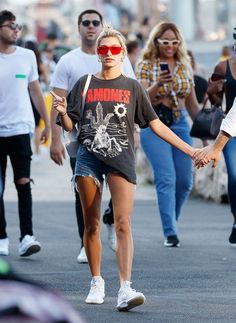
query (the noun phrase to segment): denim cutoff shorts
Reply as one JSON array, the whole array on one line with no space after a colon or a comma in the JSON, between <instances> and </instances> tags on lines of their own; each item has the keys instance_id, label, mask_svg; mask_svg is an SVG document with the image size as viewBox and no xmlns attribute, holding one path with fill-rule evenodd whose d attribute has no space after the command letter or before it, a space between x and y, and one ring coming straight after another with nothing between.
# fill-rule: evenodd
<instances>
[{"instance_id":1,"label":"denim cutoff shorts","mask_svg":"<svg viewBox=\"0 0 236 323\"><path fill-rule=\"evenodd\" d=\"M122 175L121 173L110 166L106 165L103 161L99 160L95 155L87 150L84 146L80 144L78 150L76 158L75 170L73 178L72 177L73 186L75 186L78 192L78 188L76 186L76 178L77 176L88 177L86 176L93 178L96 184L99 188L102 188L104 181L109 173L114 173Z\"/></svg>"}]
</instances>

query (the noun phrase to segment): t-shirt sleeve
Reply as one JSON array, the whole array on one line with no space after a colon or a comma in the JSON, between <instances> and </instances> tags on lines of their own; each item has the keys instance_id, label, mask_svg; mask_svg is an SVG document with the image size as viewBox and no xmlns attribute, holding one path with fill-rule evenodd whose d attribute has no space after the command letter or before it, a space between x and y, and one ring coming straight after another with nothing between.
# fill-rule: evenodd
<instances>
[{"instance_id":1,"label":"t-shirt sleeve","mask_svg":"<svg viewBox=\"0 0 236 323\"><path fill-rule=\"evenodd\" d=\"M33 51L30 52L32 64L31 65L31 70L30 70L28 82L30 83L35 81L38 80L39 77L38 72L36 57Z\"/></svg>"},{"instance_id":2,"label":"t-shirt sleeve","mask_svg":"<svg viewBox=\"0 0 236 323\"><path fill-rule=\"evenodd\" d=\"M63 58L64 57L62 57L57 64L51 80L50 87L55 88L63 89L68 91L69 87L68 81L69 79L68 74L67 67Z\"/></svg>"},{"instance_id":3,"label":"t-shirt sleeve","mask_svg":"<svg viewBox=\"0 0 236 323\"><path fill-rule=\"evenodd\" d=\"M158 119L158 117L155 112L151 104L148 94L142 85L140 85L137 81L135 90L136 96L136 104L135 119L135 123L139 125L142 128L148 127L150 122L153 120Z\"/></svg>"}]
</instances>

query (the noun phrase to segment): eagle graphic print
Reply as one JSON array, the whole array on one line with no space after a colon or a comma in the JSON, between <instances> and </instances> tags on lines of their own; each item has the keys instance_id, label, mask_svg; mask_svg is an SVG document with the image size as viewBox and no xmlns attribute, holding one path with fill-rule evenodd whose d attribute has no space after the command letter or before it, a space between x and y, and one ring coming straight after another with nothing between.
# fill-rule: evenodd
<instances>
[{"instance_id":1,"label":"eagle graphic print","mask_svg":"<svg viewBox=\"0 0 236 323\"><path fill-rule=\"evenodd\" d=\"M102 103L98 102L96 106L95 113L95 117L93 114L91 109L88 109L85 113L85 117L89 122L82 125L82 143L86 146L89 151L102 155L103 157L107 157L111 158L116 156L121 153L123 149L128 149L128 140L126 130L126 123L122 119L126 118L127 109L124 103L116 103L113 107L113 112L109 112L104 116ZM93 140L90 140L92 136Z\"/></svg>"}]
</instances>

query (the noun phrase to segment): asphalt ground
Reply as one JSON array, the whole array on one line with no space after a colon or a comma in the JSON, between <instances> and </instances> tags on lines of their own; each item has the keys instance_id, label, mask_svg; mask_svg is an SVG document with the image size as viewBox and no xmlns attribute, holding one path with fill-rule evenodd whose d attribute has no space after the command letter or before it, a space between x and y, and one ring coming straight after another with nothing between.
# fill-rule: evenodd
<instances>
[{"instance_id":1,"label":"asphalt ground","mask_svg":"<svg viewBox=\"0 0 236 323\"><path fill-rule=\"evenodd\" d=\"M145 293L147 303L126 313L117 312L115 308L119 286L115 254L108 246L106 226L102 228L103 255L102 260L102 274L106 283L106 292L105 303L101 305L87 305L84 301L89 290L90 276L87 264L77 264L76 259L80 248L74 211L73 194L70 185L71 172L67 161L65 166L59 167L53 164L45 154L40 162L32 162L32 176L35 182L33 186L34 212L34 233L42 245L42 252L27 258L19 258L18 253L19 224L18 222L16 193L12 181L12 173L8 172L5 198L8 227L8 234L10 242L10 256L3 258L7 259L17 273L28 279L42 283L50 288L59 290L67 301L68 300L87 322L166 322L170 323L175 322L235 322L236 312L235 269L235 255L236 249L227 242L231 228L232 220L228 206L196 198L190 198L185 205L179 223L179 236L181 243L181 248L164 248L163 243L163 237L159 217L156 206L154 186L137 185L136 196L133 217L133 231L135 250L132 279L134 288ZM103 205L103 211L110 195L105 189Z\"/></svg>"}]
</instances>

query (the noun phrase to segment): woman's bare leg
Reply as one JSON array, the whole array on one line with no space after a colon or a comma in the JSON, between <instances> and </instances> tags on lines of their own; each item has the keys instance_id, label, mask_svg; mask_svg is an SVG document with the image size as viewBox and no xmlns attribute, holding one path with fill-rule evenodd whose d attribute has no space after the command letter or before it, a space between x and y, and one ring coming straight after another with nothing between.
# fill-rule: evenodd
<instances>
[{"instance_id":1,"label":"woman's bare leg","mask_svg":"<svg viewBox=\"0 0 236 323\"><path fill-rule=\"evenodd\" d=\"M135 185L129 182L123 177L117 174L109 174L108 179L108 183L113 203L114 221L116 230L117 240L117 248L116 252L119 271L120 279L121 287L124 281L131 281L131 276L133 257L133 242L131 224L131 216L133 207L134 191Z\"/></svg>"},{"instance_id":2,"label":"woman's bare leg","mask_svg":"<svg viewBox=\"0 0 236 323\"><path fill-rule=\"evenodd\" d=\"M86 252L90 269L92 276L100 276L101 249L100 230L101 226L100 222L101 200L101 193L99 187L95 183L94 179L90 177L86 177L78 176L76 181L79 189L81 202L83 211L84 223L84 235L83 239Z\"/></svg>"}]
</instances>

